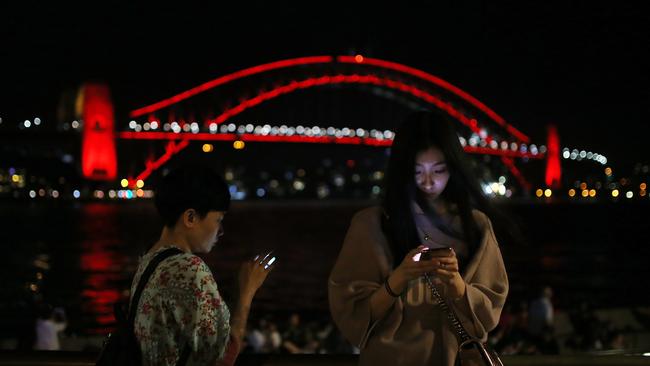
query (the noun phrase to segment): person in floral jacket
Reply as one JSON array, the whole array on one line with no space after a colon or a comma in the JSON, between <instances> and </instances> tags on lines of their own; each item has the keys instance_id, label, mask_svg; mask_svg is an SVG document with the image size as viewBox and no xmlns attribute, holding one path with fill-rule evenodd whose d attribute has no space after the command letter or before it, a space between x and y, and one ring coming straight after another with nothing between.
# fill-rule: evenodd
<instances>
[{"instance_id":1,"label":"person in floral jacket","mask_svg":"<svg viewBox=\"0 0 650 366\"><path fill-rule=\"evenodd\" d=\"M163 260L155 270L143 291L137 308L134 331L141 348L143 365L232 365L236 360L245 331L250 307L254 296L273 267L271 256L260 255L242 264L239 274L239 297L232 313L220 295L217 284L210 269L196 253L208 253L217 243L223 232L222 221L230 203L230 195L227 186L220 176L210 169L189 166L176 169L161 179L155 193L155 205L164 222L160 238L141 259L132 284L130 293L134 293L140 278L150 261L160 252L173 246L185 252Z\"/></svg>"}]
</instances>

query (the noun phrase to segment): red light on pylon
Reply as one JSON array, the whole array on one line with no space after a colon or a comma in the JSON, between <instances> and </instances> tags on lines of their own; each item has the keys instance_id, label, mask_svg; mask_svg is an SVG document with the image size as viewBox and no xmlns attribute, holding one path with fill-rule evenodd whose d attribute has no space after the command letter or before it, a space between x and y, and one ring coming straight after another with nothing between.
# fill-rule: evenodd
<instances>
[{"instance_id":1,"label":"red light on pylon","mask_svg":"<svg viewBox=\"0 0 650 366\"><path fill-rule=\"evenodd\" d=\"M560 188L561 184L560 150L558 133L556 127L551 124L548 129L547 156L547 162L545 180L546 186L556 189Z\"/></svg>"},{"instance_id":2,"label":"red light on pylon","mask_svg":"<svg viewBox=\"0 0 650 366\"><path fill-rule=\"evenodd\" d=\"M99 180L112 180L116 178L117 172L117 162L114 137L114 115L113 108L108 87L102 84L85 84L82 89L83 97L83 117L84 123L82 137L82 160L81 160L83 176L88 179Z\"/></svg>"}]
</instances>

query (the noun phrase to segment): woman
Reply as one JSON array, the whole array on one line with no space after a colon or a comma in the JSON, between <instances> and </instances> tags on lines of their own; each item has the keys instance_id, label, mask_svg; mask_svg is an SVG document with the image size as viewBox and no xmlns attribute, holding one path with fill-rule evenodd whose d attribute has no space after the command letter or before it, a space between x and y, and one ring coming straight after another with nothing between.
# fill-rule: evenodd
<instances>
[{"instance_id":1,"label":"woman","mask_svg":"<svg viewBox=\"0 0 650 366\"><path fill-rule=\"evenodd\" d=\"M138 305L135 320L135 334L140 344L143 365L232 365L237 357L244 334L252 299L272 268L271 255L257 257L243 264L239 274L239 297L232 314L220 295L214 278L208 266L194 253L208 253L217 243L223 232L222 221L229 207L230 197L227 185L216 173L204 167L185 167L173 171L163 178L156 191L155 200L156 207L164 222L164 227L157 243L142 257L132 285L133 295L141 276L150 261L159 253L172 246L180 249L184 253L164 259L155 270L143 291Z\"/></svg>"},{"instance_id":2,"label":"woman","mask_svg":"<svg viewBox=\"0 0 650 366\"><path fill-rule=\"evenodd\" d=\"M329 279L329 297L331 313L336 324L349 341L360 348L360 365L454 365L459 342L448 321L435 303L431 292L422 277L429 272L437 288L471 335L484 340L497 323L508 292L508 281L502 257L488 217L484 212L491 212L488 203L470 172L457 136L448 120L436 112L422 111L410 115L396 132L388 164L385 196L382 206L364 209L353 217L341 251ZM419 261L422 251L438 248L451 248L431 259Z\"/></svg>"}]
</instances>

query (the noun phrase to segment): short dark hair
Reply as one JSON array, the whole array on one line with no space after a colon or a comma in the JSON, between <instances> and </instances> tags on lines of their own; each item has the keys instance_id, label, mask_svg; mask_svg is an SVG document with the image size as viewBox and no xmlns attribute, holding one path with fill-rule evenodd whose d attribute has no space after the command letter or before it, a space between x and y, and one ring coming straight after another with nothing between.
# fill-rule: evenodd
<instances>
[{"instance_id":1,"label":"short dark hair","mask_svg":"<svg viewBox=\"0 0 650 366\"><path fill-rule=\"evenodd\" d=\"M155 205L166 227L173 227L182 213L188 209L194 209L202 219L211 211L228 211L231 199L228 186L218 173L209 167L200 165L185 165L172 170L166 175L161 178L155 189Z\"/></svg>"}]
</instances>

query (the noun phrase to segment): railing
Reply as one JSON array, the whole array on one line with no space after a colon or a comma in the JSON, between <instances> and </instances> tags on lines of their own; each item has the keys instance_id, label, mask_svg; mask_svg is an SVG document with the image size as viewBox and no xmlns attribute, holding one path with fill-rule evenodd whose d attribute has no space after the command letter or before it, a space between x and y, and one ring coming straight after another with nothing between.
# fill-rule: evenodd
<instances>
[{"instance_id":1,"label":"railing","mask_svg":"<svg viewBox=\"0 0 650 366\"><path fill-rule=\"evenodd\" d=\"M502 359L505 365L512 366L617 366L650 365L650 358L639 355L611 355L607 356L589 355L564 355L560 356L503 356ZM4 351L0 353L0 366L90 366L94 365L96 353L55 351L25 352ZM258 366L271 365L275 366L322 365L347 365L352 366L358 364L358 356L352 355L281 355L271 354L267 355L249 354L244 354L239 356L236 366Z\"/></svg>"}]
</instances>

